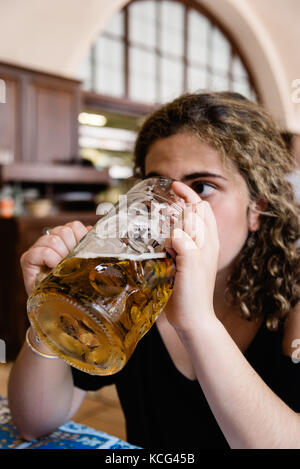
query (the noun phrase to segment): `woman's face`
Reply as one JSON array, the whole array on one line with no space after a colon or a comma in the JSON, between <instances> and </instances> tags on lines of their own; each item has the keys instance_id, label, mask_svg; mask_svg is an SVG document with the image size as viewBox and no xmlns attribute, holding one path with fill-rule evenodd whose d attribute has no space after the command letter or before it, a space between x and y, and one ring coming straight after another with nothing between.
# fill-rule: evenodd
<instances>
[{"instance_id":1,"label":"woman's face","mask_svg":"<svg viewBox=\"0 0 300 469\"><path fill-rule=\"evenodd\" d=\"M150 147L145 160L145 175L150 177L157 175L170 177L183 182L189 186L204 200L210 203L216 219L220 243L220 251L218 271L229 268L243 246L248 236L248 231L256 231L259 227L257 214L248 208L249 204L249 196L247 186L243 178L233 164L225 168L218 151L194 135L187 133L180 133L173 136L155 141Z\"/></svg>"}]
</instances>

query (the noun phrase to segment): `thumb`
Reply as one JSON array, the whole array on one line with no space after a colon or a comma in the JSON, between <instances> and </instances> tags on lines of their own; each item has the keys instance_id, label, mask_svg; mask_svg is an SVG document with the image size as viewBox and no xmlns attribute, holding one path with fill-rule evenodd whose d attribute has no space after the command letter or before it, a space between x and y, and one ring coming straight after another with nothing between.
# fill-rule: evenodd
<instances>
[{"instance_id":1,"label":"thumb","mask_svg":"<svg viewBox=\"0 0 300 469\"><path fill-rule=\"evenodd\" d=\"M197 203L201 202L201 199L197 193L190 187L182 182L178 181L174 181L172 184L172 189L173 191L177 196L182 198L187 203Z\"/></svg>"}]
</instances>

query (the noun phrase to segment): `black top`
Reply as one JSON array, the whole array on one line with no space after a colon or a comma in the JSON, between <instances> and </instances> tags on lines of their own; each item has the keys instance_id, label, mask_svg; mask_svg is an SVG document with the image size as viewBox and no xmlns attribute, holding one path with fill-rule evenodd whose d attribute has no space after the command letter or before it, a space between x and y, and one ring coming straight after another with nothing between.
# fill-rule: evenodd
<instances>
[{"instance_id":1,"label":"black top","mask_svg":"<svg viewBox=\"0 0 300 469\"><path fill-rule=\"evenodd\" d=\"M120 372L110 376L91 376L72 367L73 378L75 386L85 390L97 390L106 385L115 384L125 416L127 425L127 440L131 443L142 447L146 449L181 450L185 448L196 449L220 449L229 447L213 415L197 380L191 381L179 372L173 363L155 324L139 343L133 355L127 364ZM251 365L271 389L289 406L296 412L300 412L300 363L295 364L290 357L284 356L282 352L282 329L278 332L270 332L264 324L260 329L244 355Z\"/></svg>"}]
</instances>

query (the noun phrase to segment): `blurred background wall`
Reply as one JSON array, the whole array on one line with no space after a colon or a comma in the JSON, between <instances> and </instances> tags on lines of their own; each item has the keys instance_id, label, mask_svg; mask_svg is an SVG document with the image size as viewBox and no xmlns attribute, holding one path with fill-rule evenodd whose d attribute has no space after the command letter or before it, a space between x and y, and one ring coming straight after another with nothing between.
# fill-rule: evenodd
<instances>
[{"instance_id":1,"label":"blurred background wall","mask_svg":"<svg viewBox=\"0 0 300 469\"><path fill-rule=\"evenodd\" d=\"M121 0L52 0L51 2L35 0L0 0L0 60L75 78L79 66L87 50L101 30L112 16L128 2ZM284 126L294 132L300 133L300 106L292 102L292 82L300 76L300 55L299 51L300 37L300 1L293 0L197 0L228 29L239 46L251 69L259 92L264 103L268 107Z\"/></svg>"}]
</instances>

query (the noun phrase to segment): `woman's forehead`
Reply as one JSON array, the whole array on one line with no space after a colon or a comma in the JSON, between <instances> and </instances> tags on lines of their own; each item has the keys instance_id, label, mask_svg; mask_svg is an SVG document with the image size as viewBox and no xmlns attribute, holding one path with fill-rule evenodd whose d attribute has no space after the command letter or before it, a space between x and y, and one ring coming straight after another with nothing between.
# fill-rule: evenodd
<instances>
[{"instance_id":1,"label":"woman's forehead","mask_svg":"<svg viewBox=\"0 0 300 469\"><path fill-rule=\"evenodd\" d=\"M237 171L233 163L227 157L225 162L224 157L212 146L198 138L197 136L189 134L178 134L170 137L158 140L152 144L147 154L145 162L145 171L147 175L150 172L169 171L180 174L180 179L192 173L208 171L214 173L218 173L222 176L227 177L233 176L233 173Z\"/></svg>"}]
</instances>

